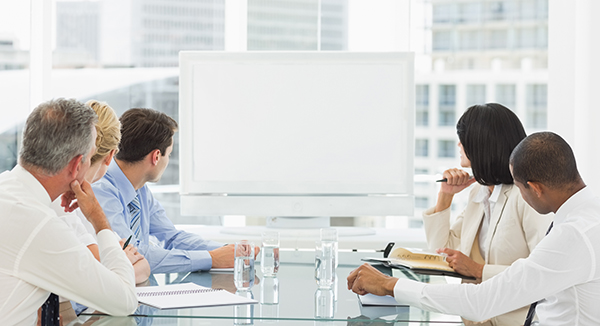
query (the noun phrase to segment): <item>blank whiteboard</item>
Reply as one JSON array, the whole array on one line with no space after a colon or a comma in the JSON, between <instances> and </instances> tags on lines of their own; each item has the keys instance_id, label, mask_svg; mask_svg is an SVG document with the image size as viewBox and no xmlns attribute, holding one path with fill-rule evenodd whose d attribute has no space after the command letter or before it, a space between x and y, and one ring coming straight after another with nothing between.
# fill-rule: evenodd
<instances>
[{"instance_id":1,"label":"blank whiteboard","mask_svg":"<svg viewBox=\"0 0 600 326\"><path fill-rule=\"evenodd\" d=\"M299 199L302 207L310 207L310 212L334 216L331 212L370 214L364 200L375 196L378 207L370 211L379 215L402 215L399 209L412 211L414 119L413 55L408 53L288 52L246 52L242 53L180 52L180 157L182 212L195 215L250 214L289 216L297 213ZM343 207L332 207L334 198L342 198ZM360 209L352 210L352 202L348 197L361 205ZM215 204L206 201L218 201L225 206L216 210ZM390 211L385 214L386 204L381 201L390 203ZM295 212L286 212L286 207L295 208ZM319 208L319 201L327 207Z\"/></svg>"}]
</instances>

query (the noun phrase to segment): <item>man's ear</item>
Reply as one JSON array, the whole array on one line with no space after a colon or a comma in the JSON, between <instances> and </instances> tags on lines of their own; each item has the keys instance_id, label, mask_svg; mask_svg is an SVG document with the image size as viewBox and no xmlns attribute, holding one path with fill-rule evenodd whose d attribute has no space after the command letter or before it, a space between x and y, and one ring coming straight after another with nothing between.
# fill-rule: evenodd
<instances>
[{"instance_id":1,"label":"man's ear","mask_svg":"<svg viewBox=\"0 0 600 326\"><path fill-rule=\"evenodd\" d=\"M74 179L77 176L82 164L83 155L78 155L72 159L67 166L68 176Z\"/></svg>"},{"instance_id":2,"label":"man's ear","mask_svg":"<svg viewBox=\"0 0 600 326\"><path fill-rule=\"evenodd\" d=\"M538 182L532 181L528 181L527 183L530 188L532 188L533 191L536 195L539 199L544 192L544 185Z\"/></svg>"},{"instance_id":3,"label":"man's ear","mask_svg":"<svg viewBox=\"0 0 600 326\"><path fill-rule=\"evenodd\" d=\"M161 152L159 149L155 149L149 154L150 156L151 162L153 166L157 165L161 157Z\"/></svg>"}]
</instances>

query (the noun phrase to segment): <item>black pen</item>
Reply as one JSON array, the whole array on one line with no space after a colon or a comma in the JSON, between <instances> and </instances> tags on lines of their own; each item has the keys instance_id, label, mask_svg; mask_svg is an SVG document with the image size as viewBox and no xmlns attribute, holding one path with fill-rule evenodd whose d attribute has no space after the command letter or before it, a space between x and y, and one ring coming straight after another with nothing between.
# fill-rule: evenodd
<instances>
[{"instance_id":1,"label":"black pen","mask_svg":"<svg viewBox=\"0 0 600 326\"><path fill-rule=\"evenodd\" d=\"M132 238L132 236L131 234L124 244L123 249L123 250L127 247L129 243Z\"/></svg>"}]
</instances>

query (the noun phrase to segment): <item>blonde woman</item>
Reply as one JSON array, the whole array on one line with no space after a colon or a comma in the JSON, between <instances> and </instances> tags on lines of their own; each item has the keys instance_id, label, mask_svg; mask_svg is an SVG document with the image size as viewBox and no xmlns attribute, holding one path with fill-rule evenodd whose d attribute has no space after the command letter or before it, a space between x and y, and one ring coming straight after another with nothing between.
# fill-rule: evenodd
<instances>
[{"instance_id":1,"label":"blonde woman","mask_svg":"<svg viewBox=\"0 0 600 326\"><path fill-rule=\"evenodd\" d=\"M96 151L91 160L91 164L85 178L88 182L93 183L100 179L105 174L108 167L118 149L119 142L121 138L120 127L120 123L113 109L105 103L94 100L91 100L85 103L92 108L98 115L98 122L96 126L97 135L96 142ZM71 209L65 209L60 206L67 206L70 201L68 197L64 195L61 199L57 199L53 204L54 208L61 213L59 215L70 226L74 229L79 238L89 249L98 261L100 261L98 246L96 242L94 229L91 225L78 209L75 213L63 213L66 211L71 211ZM136 283L140 283L146 281L150 274L150 267L148 261L137 250L134 246L128 245L124 250L134 267Z\"/></svg>"}]
</instances>

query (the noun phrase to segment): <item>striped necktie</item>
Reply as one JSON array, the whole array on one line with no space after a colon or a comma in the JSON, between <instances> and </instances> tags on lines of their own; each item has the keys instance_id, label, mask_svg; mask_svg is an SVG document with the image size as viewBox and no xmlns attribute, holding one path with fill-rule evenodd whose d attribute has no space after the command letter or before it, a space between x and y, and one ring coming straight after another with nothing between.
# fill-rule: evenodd
<instances>
[{"instance_id":1,"label":"striped necktie","mask_svg":"<svg viewBox=\"0 0 600 326\"><path fill-rule=\"evenodd\" d=\"M128 207L130 215L130 228L137 239L139 239L140 229L141 231L140 222L140 201L138 195L136 195L132 201L128 204Z\"/></svg>"},{"instance_id":2,"label":"striped necktie","mask_svg":"<svg viewBox=\"0 0 600 326\"><path fill-rule=\"evenodd\" d=\"M532 303L527 314L527 316L523 326L530 326L532 323L535 313L536 307L539 302L539 301ZM549 233L553 226L553 222L552 222L546 233L546 235Z\"/></svg>"},{"instance_id":3,"label":"striped necktie","mask_svg":"<svg viewBox=\"0 0 600 326\"><path fill-rule=\"evenodd\" d=\"M60 305L59 301L59 297L52 292L48 298L42 306L41 317L41 326L56 326L60 325L59 305Z\"/></svg>"}]
</instances>

